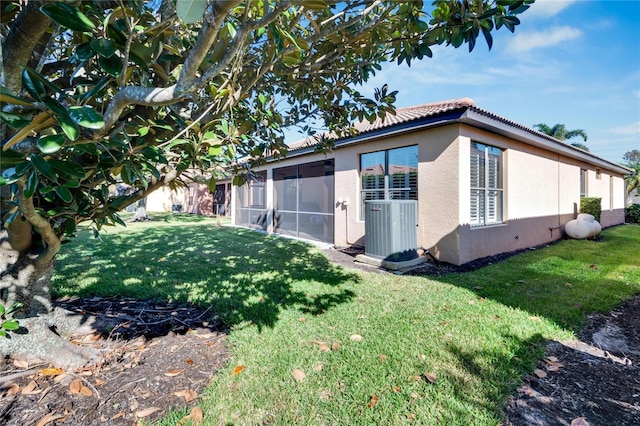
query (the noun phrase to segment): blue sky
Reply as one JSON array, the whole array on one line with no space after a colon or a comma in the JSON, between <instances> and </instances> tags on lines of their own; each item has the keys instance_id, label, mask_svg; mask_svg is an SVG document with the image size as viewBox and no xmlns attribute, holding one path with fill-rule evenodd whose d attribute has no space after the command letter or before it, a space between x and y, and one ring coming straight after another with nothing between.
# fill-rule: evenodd
<instances>
[{"instance_id":1,"label":"blue sky","mask_svg":"<svg viewBox=\"0 0 640 426\"><path fill-rule=\"evenodd\" d=\"M522 23L513 34L504 28L494 33L494 46L489 52L484 40L480 40L471 54L467 48L435 47L433 58L411 63L411 67L388 64L360 92L372 96L373 88L388 83L390 90L399 90L396 106L401 107L454 98L471 97L476 105L525 125L564 123L568 129L584 129L588 135L587 145L594 154L614 162L620 162L624 153L633 149L640 149L640 1L577 1L539 0L520 17ZM292 133L290 143L301 135Z\"/></svg>"}]
</instances>

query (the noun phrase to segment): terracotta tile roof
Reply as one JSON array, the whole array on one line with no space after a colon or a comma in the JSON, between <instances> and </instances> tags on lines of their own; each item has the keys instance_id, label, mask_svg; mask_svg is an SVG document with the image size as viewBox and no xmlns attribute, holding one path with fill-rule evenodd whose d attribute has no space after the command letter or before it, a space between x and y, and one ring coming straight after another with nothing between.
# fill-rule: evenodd
<instances>
[{"instance_id":1,"label":"terracotta tile roof","mask_svg":"<svg viewBox=\"0 0 640 426\"><path fill-rule=\"evenodd\" d=\"M395 115L387 114L385 120L377 119L373 122L365 121L359 122L354 124L354 128L361 134L381 129L440 114L451 111L458 110L474 106L473 100L469 98L463 98L423 104L409 107L398 108ZM319 139L314 137L310 137L296 142L289 145L290 151L294 151L319 144ZM328 137L333 136L327 133L323 136Z\"/></svg>"},{"instance_id":2,"label":"terracotta tile roof","mask_svg":"<svg viewBox=\"0 0 640 426\"><path fill-rule=\"evenodd\" d=\"M377 119L373 122L365 121L355 123L354 127L358 132L357 137L395 126L399 128L406 126L411 127L411 122L428 119L433 119L437 121L437 116L447 116L447 113L459 112L462 121L466 121L463 117L464 111L471 111L489 120L493 120L504 124L512 129L527 133L539 139L543 139L560 149L564 150L568 149L584 159L584 154L588 157L602 161L618 169L625 169L620 165L573 146L534 129L501 116L485 109L476 106L473 100L469 98L461 98L396 109L396 115L387 114L384 120ZM317 137L309 137L289 145L289 152L301 151L318 145L321 140ZM332 137L336 140L335 144L337 148L341 143L350 141L351 137L336 138L335 134L326 133L322 135L326 138ZM457 120L449 116L445 119L455 121Z\"/></svg>"}]
</instances>

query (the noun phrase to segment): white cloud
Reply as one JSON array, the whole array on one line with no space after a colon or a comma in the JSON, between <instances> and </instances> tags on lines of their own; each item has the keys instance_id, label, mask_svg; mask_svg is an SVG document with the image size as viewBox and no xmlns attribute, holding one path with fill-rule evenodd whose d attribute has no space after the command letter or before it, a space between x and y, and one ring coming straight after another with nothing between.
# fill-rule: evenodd
<instances>
[{"instance_id":1,"label":"white cloud","mask_svg":"<svg viewBox=\"0 0 640 426\"><path fill-rule=\"evenodd\" d=\"M583 35L582 30L567 26L553 27L546 30L531 32L525 32L515 35L509 42L506 48L507 52L512 53L519 53L526 52L533 49L551 47L567 41L577 39Z\"/></svg>"},{"instance_id":2,"label":"white cloud","mask_svg":"<svg viewBox=\"0 0 640 426\"><path fill-rule=\"evenodd\" d=\"M612 133L622 135L640 135L640 121L635 122L628 125L622 126L610 129L608 130Z\"/></svg>"},{"instance_id":3,"label":"white cloud","mask_svg":"<svg viewBox=\"0 0 640 426\"><path fill-rule=\"evenodd\" d=\"M540 18L548 18L554 16L558 14L569 6L577 0L538 0L532 5L531 5L530 9L525 12L524 16L527 18L535 17Z\"/></svg>"}]
</instances>

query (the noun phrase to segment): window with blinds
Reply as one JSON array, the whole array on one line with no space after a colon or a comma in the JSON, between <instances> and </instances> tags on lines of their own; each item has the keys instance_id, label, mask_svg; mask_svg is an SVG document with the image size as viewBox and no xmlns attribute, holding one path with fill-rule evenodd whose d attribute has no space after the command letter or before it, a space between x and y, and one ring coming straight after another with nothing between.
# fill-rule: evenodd
<instances>
[{"instance_id":1,"label":"window with blinds","mask_svg":"<svg viewBox=\"0 0 640 426\"><path fill-rule=\"evenodd\" d=\"M479 226L500 223L503 221L503 197L502 160L501 150L498 148L474 142L471 143L470 166L470 184L471 188L470 199L470 224L473 226Z\"/></svg>"},{"instance_id":2,"label":"window with blinds","mask_svg":"<svg viewBox=\"0 0 640 426\"><path fill-rule=\"evenodd\" d=\"M405 147L363 154L360 157L361 190L361 220L364 220L364 206L366 200L386 200L390 199L417 200L417 193L418 145Z\"/></svg>"}]
</instances>

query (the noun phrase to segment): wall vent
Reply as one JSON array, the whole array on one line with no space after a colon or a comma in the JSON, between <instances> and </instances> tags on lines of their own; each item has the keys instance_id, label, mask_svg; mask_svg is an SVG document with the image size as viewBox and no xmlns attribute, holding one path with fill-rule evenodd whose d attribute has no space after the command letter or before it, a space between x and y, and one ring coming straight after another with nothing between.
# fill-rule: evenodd
<instances>
[{"instance_id":1,"label":"wall vent","mask_svg":"<svg viewBox=\"0 0 640 426\"><path fill-rule=\"evenodd\" d=\"M414 259L418 257L417 248L417 202L413 200L373 200L365 202L365 254L368 256L394 262L400 262Z\"/></svg>"}]
</instances>

